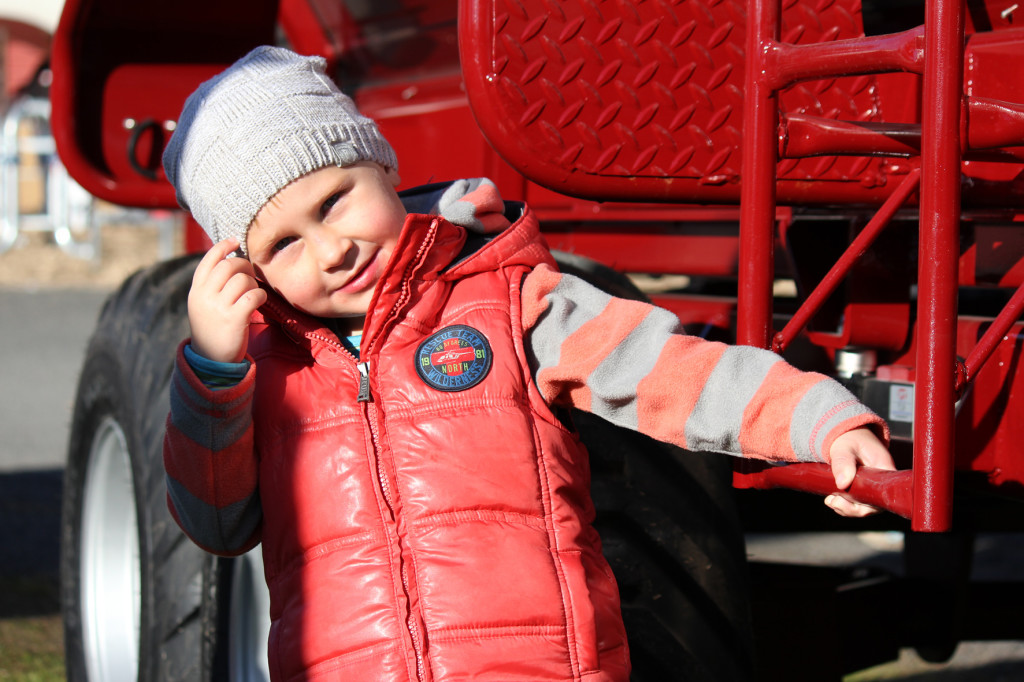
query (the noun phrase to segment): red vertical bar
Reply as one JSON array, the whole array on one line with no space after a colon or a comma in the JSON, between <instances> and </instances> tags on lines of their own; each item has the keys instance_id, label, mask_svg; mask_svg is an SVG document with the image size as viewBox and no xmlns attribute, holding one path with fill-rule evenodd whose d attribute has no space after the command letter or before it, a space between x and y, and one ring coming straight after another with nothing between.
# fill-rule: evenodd
<instances>
[{"instance_id":1,"label":"red vertical bar","mask_svg":"<svg viewBox=\"0 0 1024 682\"><path fill-rule=\"evenodd\" d=\"M927 114L922 123L922 169L920 217L918 345L913 464L915 473L912 524L913 530L939 532L950 530L952 517L954 418L955 341L961 158L960 123L963 74L964 9L962 1L927 0L925 23L924 110Z\"/></svg>"},{"instance_id":2,"label":"red vertical bar","mask_svg":"<svg viewBox=\"0 0 1024 682\"><path fill-rule=\"evenodd\" d=\"M766 56L778 36L779 0L750 0L748 4L744 106L739 259L739 285L737 307L737 341L742 344L768 348L772 334L772 287L774 259L774 229L776 194L777 138L777 95L771 87Z\"/></svg>"}]
</instances>

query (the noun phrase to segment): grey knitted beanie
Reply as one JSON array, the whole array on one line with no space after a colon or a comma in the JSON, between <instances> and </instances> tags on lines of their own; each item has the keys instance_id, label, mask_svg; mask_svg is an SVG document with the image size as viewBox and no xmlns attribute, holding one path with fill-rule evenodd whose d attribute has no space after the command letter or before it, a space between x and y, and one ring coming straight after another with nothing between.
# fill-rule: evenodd
<instances>
[{"instance_id":1,"label":"grey knitted beanie","mask_svg":"<svg viewBox=\"0 0 1024 682\"><path fill-rule=\"evenodd\" d=\"M234 236L247 256L246 234L258 211L282 188L307 173L329 165L346 166L362 161L373 161L386 168L397 170L396 155L373 121L361 115L350 98L342 93L325 73L326 63L322 58L301 56L282 48L264 46L255 49L220 74L200 85L187 99L177 126L163 154L163 165L181 206L190 211L214 242Z\"/></svg>"}]
</instances>

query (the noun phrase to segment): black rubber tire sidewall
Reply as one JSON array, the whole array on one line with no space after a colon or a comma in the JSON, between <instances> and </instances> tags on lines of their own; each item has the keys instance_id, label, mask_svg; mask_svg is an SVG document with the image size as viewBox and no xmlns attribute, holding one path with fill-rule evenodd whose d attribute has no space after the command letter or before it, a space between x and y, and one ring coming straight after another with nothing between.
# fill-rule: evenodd
<instances>
[{"instance_id":1,"label":"black rubber tire sidewall","mask_svg":"<svg viewBox=\"0 0 1024 682\"><path fill-rule=\"evenodd\" d=\"M753 679L755 670L749 580L744 539L731 484L731 466L727 456L689 452L612 424L594 415L574 411L571 417L590 453L593 498L597 513L595 525L602 539L603 549L618 582L630 649L634 682L677 680L717 682L738 682ZM645 300L644 294L620 273L586 258L558 253L554 254L562 271L579 277L618 297Z\"/></svg>"},{"instance_id":2,"label":"black rubber tire sidewall","mask_svg":"<svg viewBox=\"0 0 1024 682\"><path fill-rule=\"evenodd\" d=\"M141 604L139 668L139 682L208 680L214 631L202 592L205 575L213 570L213 558L188 542L167 511L162 454L162 442L169 402L169 382L175 349L188 332L185 304L196 258L184 257L153 266L134 274L106 301L87 351L75 402L64 482L61 548L61 577L67 677L73 681L87 681L81 612L80 547L84 486L90 452L99 424L107 417L113 418L123 431L130 456L139 530Z\"/></svg>"}]
</instances>

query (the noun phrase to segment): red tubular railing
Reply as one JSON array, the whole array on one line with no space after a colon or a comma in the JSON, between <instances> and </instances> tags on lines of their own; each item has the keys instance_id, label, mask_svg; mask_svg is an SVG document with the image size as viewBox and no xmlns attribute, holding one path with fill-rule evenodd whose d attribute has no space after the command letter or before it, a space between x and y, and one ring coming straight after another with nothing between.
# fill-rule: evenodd
<instances>
[{"instance_id":1,"label":"red tubular railing","mask_svg":"<svg viewBox=\"0 0 1024 682\"><path fill-rule=\"evenodd\" d=\"M845 121L799 113L787 113L782 116L779 144L779 153L781 158L802 158L814 156L849 155L896 156L921 156L921 124ZM964 106L961 127L963 131L961 141L965 159L1018 162L1024 159L1019 146L1024 137L1024 105L966 96Z\"/></svg>"},{"instance_id":2,"label":"red tubular railing","mask_svg":"<svg viewBox=\"0 0 1024 682\"><path fill-rule=\"evenodd\" d=\"M920 169L913 169L854 240L821 281L809 295L781 332L775 335L773 342L773 350L780 353L784 351L817 312L842 281L855 263L866 251L891 220L896 213L918 187L920 179Z\"/></svg>"},{"instance_id":3,"label":"red tubular railing","mask_svg":"<svg viewBox=\"0 0 1024 682\"><path fill-rule=\"evenodd\" d=\"M782 158L802 158L816 156L845 155L863 155L918 156L920 152L920 125L844 121L801 114L793 113L782 116L779 140L779 153Z\"/></svg>"},{"instance_id":4,"label":"red tubular railing","mask_svg":"<svg viewBox=\"0 0 1024 682\"><path fill-rule=\"evenodd\" d=\"M905 518L911 518L913 472L908 470L896 472L883 471L878 469L861 468L847 493L858 501L893 512ZM835 491L835 481L829 465L808 463L771 467L757 473L757 487L761 489L784 488L798 490L825 496Z\"/></svg>"},{"instance_id":5,"label":"red tubular railing","mask_svg":"<svg viewBox=\"0 0 1024 682\"><path fill-rule=\"evenodd\" d=\"M746 50L747 60L745 80L739 257L740 261L737 306L737 341L741 344L768 348L772 335L772 295L776 198L777 134L778 106L777 93L766 76L769 69L765 63L778 38L780 27L780 0L749 0Z\"/></svg>"},{"instance_id":6,"label":"red tubular railing","mask_svg":"<svg viewBox=\"0 0 1024 682\"><path fill-rule=\"evenodd\" d=\"M799 46L779 45L780 9L777 0L749 0L741 204L740 253L741 263L737 327L739 343L767 347L773 335L771 329L776 166L779 152L777 92L799 80L893 70L923 73L925 119L920 127L921 171L906 178L775 340L775 348L785 348L902 204L920 183L919 320L913 472L860 472L850 492L856 498L910 518L913 530L938 532L950 529L952 516L954 398L959 385L968 378L971 365L956 367L955 345L963 90L964 6L960 1L927 0L925 27L889 36L838 41L830 44ZM834 485L827 467L806 464L736 474L737 486L774 487L780 485L820 493L830 492ZM827 138L831 129L839 139L820 142L820 150L848 145L855 132L840 124L834 127L807 121ZM1008 320L1024 303L1023 293L1004 315ZM901 143L895 141L894 149L872 149L864 153L892 153ZM894 127L867 132L884 133L900 130ZM989 353L972 358L982 363Z\"/></svg>"},{"instance_id":7,"label":"red tubular railing","mask_svg":"<svg viewBox=\"0 0 1024 682\"><path fill-rule=\"evenodd\" d=\"M765 69L764 78L769 88L780 89L799 81L833 76L898 71L921 73L923 68L924 33L921 26L901 33L875 37L858 38L806 45L774 44L763 52L765 59Z\"/></svg>"},{"instance_id":8,"label":"red tubular railing","mask_svg":"<svg viewBox=\"0 0 1024 682\"><path fill-rule=\"evenodd\" d=\"M968 383L974 379L996 348L1019 318L1024 310L1024 283L1016 289L1011 298L990 325L964 362L958 368L955 387L956 395L961 395Z\"/></svg>"},{"instance_id":9,"label":"red tubular railing","mask_svg":"<svg viewBox=\"0 0 1024 682\"><path fill-rule=\"evenodd\" d=\"M963 83L964 3L930 0L926 3L925 34L924 107L928 115L922 122L922 167L918 290L917 375L915 394L913 467L914 473L912 530L938 532L950 530L952 521L956 340L961 172L961 110Z\"/></svg>"}]
</instances>

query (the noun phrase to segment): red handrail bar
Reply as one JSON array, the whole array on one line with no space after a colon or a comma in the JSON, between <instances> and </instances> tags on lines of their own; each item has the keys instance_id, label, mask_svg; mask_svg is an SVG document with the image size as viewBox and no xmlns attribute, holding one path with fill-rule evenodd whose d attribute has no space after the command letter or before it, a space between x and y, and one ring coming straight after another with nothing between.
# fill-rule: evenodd
<instances>
[{"instance_id":1,"label":"red handrail bar","mask_svg":"<svg viewBox=\"0 0 1024 682\"><path fill-rule=\"evenodd\" d=\"M840 155L902 156L919 156L921 152L921 124L839 120L799 113L785 113L780 118L779 158L799 158ZM1020 150L1004 148L1024 145L1024 105L985 98L965 96L963 115L961 145L964 158L977 160L1020 161L1024 156Z\"/></svg>"},{"instance_id":2,"label":"red handrail bar","mask_svg":"<svg viewBox=\"0 0 1024 682\"><path fill-rule=\"evenodd\" d=\"M918 377L916 397L913 472L882 475L881 489L891 489L893 500L912 488L912 503L907 511L914 531L948 531L952 522L953 440L956 375L955 338L960 191L964 18L963 0L926 0L925 27L886 37L844 41L818 46L779 46L780 6L776 0L750 0L748 4L747 53L740 228L740 278L738 303L737 340L744 344L768 348L771 338L774 216L776 197L778 90L793 80L847 74L861 70L917 70L923 59L924 103L930 117L921 126L919 285ZM746 484L768 485L772 480L794 478L792 487L806 489L794 475L772 470L742 476ZM890 197L865 241L887 220L886 213L902 199ZM848 268L861 244L855 242L833 270ZM905 180L896 191L907 192L911 185ZM835 286L836 278L831 278L825 287Z\"/></svg>"},{"instance_id":3,"label":"red handrail bar","mask_svg":"<svg viewBox=\"0 0 1024 682\"><path fill-rule=\"evenodd\" d=\"M920 125L850 121L846 121L790 112L781 116L779 136L779 153L781 158L804 158L817 156L850 155L895 156L918 156L920 152Z\"/></svg>"},{"instance_id":4,"label":"red handrail bar","mask_svg":"<svg viewBox=\"0 0 1024 682\"><path fill-rule=\"evenodd\" d=\"M995 349L1024 312L1024 283L1015 290L1011 298L992 322L963 363L958 363L956 379L954 388L957 396L962 396L967 386L975 377L988 360Z\"/></svg>"},{"instance_id":5,"label":"red handrail bar","mask_svg":"<svg viewBox=\"0 0 1024 682\"><path fill-rule=\"evenodd\" d=\"M925 64L923 90L925 118L922 122L922 169L919 249L917 350L913 450L914 492L911 526L914 531L947 532L952 525L956 340L961 174L961 126L963 82L964 2L960 1L927 0L925 8Z\"/></svg>"},{"instance_id":6,"label":"red handrail bar","mask_svg":"<svg viewBox=\"0 0 1024 682\"><path fill-rule=\"evenodd\" d=\"M890 195L861 232L856 237L820 282L808 296L782 330L773 337L773 350L779 353L783 352L802 330L813 315L817 313L826 300L835 290L851 269L889 223L893 217L917 189L920 181L921 170L917 168L911 170L894 192Z\"/></svg>"},{"instance_id":7,"label":"red handrail bar","mask_svg":"<svg viewBox=\"0 0 1024 682\"><path fill-rule=\"evenodd\" d=\"M737 342L768 349L772 335L772 282L774 275L774 239L776 196L778 93L773 87L768 76L767 56L777 42L780 22L780 0L748 0L746 51L747 59L744 94L743 149L741 164L739 251L740 260L737 305Z\"/></svg>"},{"instance_id":8,"label":"red handrail bar","mask_svg":"<svg viewBox=\"0 0 1024 682\"><path fill-rule=\"evenodd\" d=\"M894 472L865 467L860 469L847 494L858 501L881 509L885 509L907 519L912 517L912 486L913 472L909 470ZM770 466L754 473L745 473L741 475L755 482L758 489L787 488L824 496L838 492L830 465L817 463L799 463L782 466Z\"/></svg>"},{"instance_id":9,"label":"red handrail bar","mask_svg":"<svg viewBox=\"0 0 1024 682\"><path fill-rule=\"evenodd\" d=\"M767 85L776 90L780 90L799 81L832 77L898 71L923 73L924 32L921 26L900 33L840 40L823 43L796 45L771 41L764 53Z\"/></svg>"}]
</instances>

